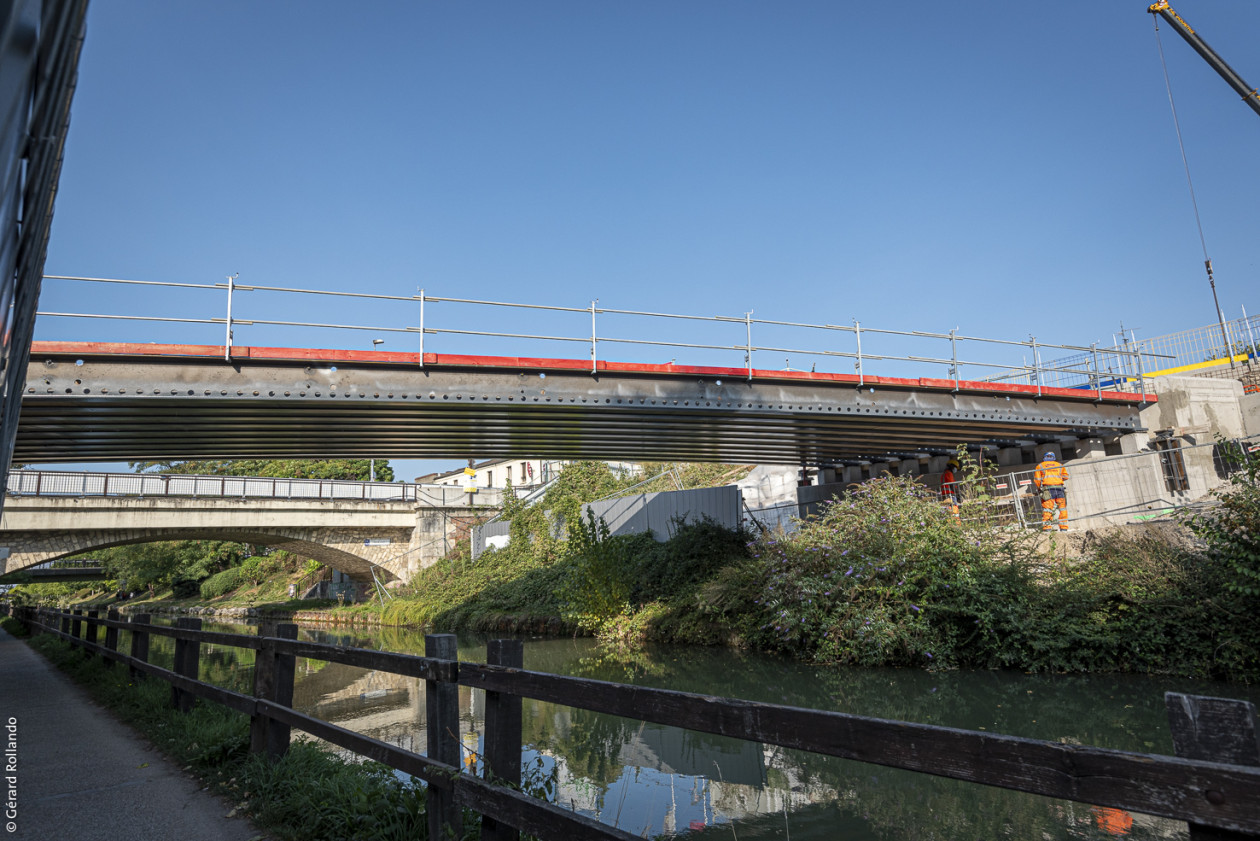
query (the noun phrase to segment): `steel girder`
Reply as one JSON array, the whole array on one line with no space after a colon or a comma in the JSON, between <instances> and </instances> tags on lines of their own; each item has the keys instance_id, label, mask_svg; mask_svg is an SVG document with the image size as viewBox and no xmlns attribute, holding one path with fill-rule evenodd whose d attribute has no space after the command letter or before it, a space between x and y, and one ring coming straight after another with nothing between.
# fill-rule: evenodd
<instances>
[{"instance_id":1,"label":"steel girder","mask_svg":"<svg viewBox=\"0 0 1260 841\"><path fill-rule=\"evenodd\" d=\"M171 352L171 348L101 352L94 346L67 347L50 343L32 351L14 457L21 462L53 462L263 457L274 458L366 457L439 458L542 456L551 458L821 464L880 458L892 453L947 451L957 446L1119 434L1139 429L1137 396L1047 389L1039 395L1029 388L943 381L896 380L757 371L750 380L742 370L608 365L591 374L588 363L554 360L427 357L422 368L415 355L317 351L270 351L239 349L230 363L222 355Z\"/></svg>"}]
</instances>

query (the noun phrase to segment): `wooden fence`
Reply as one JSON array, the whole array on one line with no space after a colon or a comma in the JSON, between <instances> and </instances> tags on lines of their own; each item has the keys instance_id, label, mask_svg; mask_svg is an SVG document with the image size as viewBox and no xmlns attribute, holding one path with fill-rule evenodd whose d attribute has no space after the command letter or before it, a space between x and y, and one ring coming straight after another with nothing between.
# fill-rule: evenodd
<instances>
[{"instance_id":1,"label":"wooden fence","mask_svg":"<svg viewBox=\"0 0 1260 841\"><path fill-rule=\"evenodd\" d=\"M296 640L297 626L283 623L256 636L204 631L198 618L179 618L175 627L153 625L145 614L123 622L113 610L103 619L98 614L13 607L8 612L33 628L65 638L91 655L127 664L134 674L154 675L172 684L172 704L187 711L200 696L251 716L251 750L279 757L287 750L292 727L417 777L429 784L429 837L440 837L447 827L459 830L463 806L481 814L484 839L514 841L519 830L544 839L631 839L636 836L518 792L521 768L522 697L640 720L1085 803L1187 821L1194 841L1260 838L1260 747L1252 703L1167 692L1166 701L1177 756L1151 755L627 685L523 670L523 644L517 640L490 641L485 664L458 662L454 635L426 635L425 657ZM426 680L427 757L300 713L291 707L296 656L390 672ZM252 695L231 691L197 680L202 643L248 648L257 652ZM458 684L486 690L483 760L487 778L460 771ZM152 634L176 639L173 670L148 663L148 642ZM130 653L118 652L118 630L131 631Z\"/></svg>"}]
</instances>

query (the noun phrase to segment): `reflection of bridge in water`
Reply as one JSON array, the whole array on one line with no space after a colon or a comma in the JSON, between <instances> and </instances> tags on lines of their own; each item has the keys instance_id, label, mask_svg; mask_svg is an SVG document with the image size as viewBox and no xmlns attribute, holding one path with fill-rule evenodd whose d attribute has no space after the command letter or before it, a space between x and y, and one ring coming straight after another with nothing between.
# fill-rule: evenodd
<instances>
[{"instance_id":1,"label":"reflection of bridge in water","mask_svg":"<svg viewBox=\"0 0 1260 841\"><path fill-rule=\"evenodd\" d=\"M524 763L538 774L555 774L555 801L595 817L603 816L633 790L636 814L647 807L652 827L683 831L693 821L714 822L777 813L813 803L829 802L838 796L833 788L809 779L790 754L753 743L524 699L523 721ZM427 743L424 680L339 664L298 660L293 705L301 711L386 742L423 753ZM460 739L465 767L479 768L485 709L483 691L460 685ZM350 644L357 635L315 632L311 635L322 641ZM623 820L622 828L637 831Z\"/></svg>"},{"instance_id":2,"label":"reflection of bridge in water","mask_svg":"<svg viewBox=\"0 0 1260 841\"><path fill-rule=\"evenodd\" d=\"M737 742L569 708L525 700L522 718L526 790L549 781L552 800L635 834L649 835L735 821L738 839L780 838L786 821L792 837L808 841L834 838L838 827L860 837L915 837L925 827L953 827L957 837L999 837L1012 825L1028 828L1034 836L1058 841L1095 835L1080 832L1093 820L1087 806L795 750L761 747L731 750ZM1036 677L989 672L975 673L829 669L736 652L667 647L629 664L604 658L589 640L555 639L529 641L526 665L532 669L683 690L704 685L719 693L878 716L893 714L906 721L1017 732L1023 736L1129 750L1138 745L1159 751L1164 711L1159 683L1135 677ZM320 669L299 660L296 706L387 743L425 751L425 683L332 664ZM421 634L386 628L369 631L302 630L302 636L337 645L412 652L421 644ZM481 745L485 702L481 692L461 686L459 736L472 771ZM247 680L253 651L207 646L202 661L202 675L215 682ZM1167 819L1133 815L1137 837L1175 837L1185 826ZM482 660L483 647L468 641L459 651L460 661ZM169 651L153 662L169 664Z\"/></svg>"}]
</instances>

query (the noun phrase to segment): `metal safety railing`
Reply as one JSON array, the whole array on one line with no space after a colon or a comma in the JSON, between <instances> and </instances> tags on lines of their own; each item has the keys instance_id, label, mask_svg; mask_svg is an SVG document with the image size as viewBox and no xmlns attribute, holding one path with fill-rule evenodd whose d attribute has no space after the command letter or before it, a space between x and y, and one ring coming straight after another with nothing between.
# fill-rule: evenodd
<instances>
[{"instance_id":1,"label":"metal safety railing","mask_svg":"<svg viewBox=\"0 0 1260 841\"><path fill-rule=\"evenodd\" d=\"M9 472L6 487L7 496L76 497L172 497L254 499L316 499L346 501L397 501L444 507L474 504L487 507L496 507L502 504L502 488L478 488L476 494L469 494L463 488L451 486L338 480L133 473L58 472L23 469Z\"/></svg>"},{"instance_id":2,"label":"metal safety railing","mask_svg":"<svg viewBox=\"0 0 1260 841\"><path fill-rule=\"evenodd\" d=\"M1101 395L1105 389L1145 393L1142 371L1153 363L1152 354L1131 349L1046 343L1031 336L1026 342L962 334L957 328L944 331L897 330L865 326L856 319L847 324L798 322L753 317L752 308L738 316L709 316L601 307L597 299L579 307L434 296L419 288L414 295L393 295L240 284L234 274L224 283L202 284L69 276L46 276L45 281L84 284L110 284L145 292L145 306L156 289L191 290L225 295L224 317L186 316L40 311L41 325L54 318L144 323L150 325L204 325L222 329L224 356L230 361L239 327L297 328L405 336L420 368L425 365L426 337L440 336L451 345L442 353L460 353L460 339L511 340L516 357L533 354L537 348L583 345L588 351L592 373L598 373L602 348L620 346L663 356L665 352L689 354L687 364L727 364L731 353L743 358L740 366L751 380L756 370L807 370L854 374L864 386L872 363L881 363L881 375L929 377L953 382L956 390L964 380L1026 379L1038 392L1052 383L1040 360L1045 351L1078 351L1080 362L1056 371L1084 378ZM369 324L290 320L241 315L238 295L244 291L286 296L322 296L335 301L340 313L353 303L389 306L382 322ZM664 325L685 324L681 337L667 339ZM522 329L489 329L490 324L521 324L513 313L524 313ZM1111 376L1118 367L1139 372L1134 381ZM433 318L432 304L451 308L441 320ZM454 308L469 308L473 313L465 323L458 320ZM549 319L568 319L555 330L542 331ZM783 355L784 367L759 361ZM905 353L910 342L926 349L920 354ZM126 306L119 296L111 296L111 305ZM536 355L553 355L545 349Z\"/></svg>"},{"instance_id":3,"label":"metal safety railing","mask_svg":"<svg viewBox=\"0 0 1260 841\"><path fill-rule=\"evenodd\" d=\"M1067 388L1095 388L1099 377L1107 390L1126 390L1140 378L1149 380L1168 375L1240 378L1246 373L1260 370L1260 316L1248 316L1244 306L1241 318L1155 337L1138 339L1133 331L1121 331L1112 347L1098 348L1099 364L1093 364L1093 352L1070 355L1027 366L1024 370L988 377L989 381L1029 384L1039 381L1048 386ZM1137 362L1147 360L1141 368ZM1092 368L1093 374L1082 373Z\"/></svg>"}]
</instances>

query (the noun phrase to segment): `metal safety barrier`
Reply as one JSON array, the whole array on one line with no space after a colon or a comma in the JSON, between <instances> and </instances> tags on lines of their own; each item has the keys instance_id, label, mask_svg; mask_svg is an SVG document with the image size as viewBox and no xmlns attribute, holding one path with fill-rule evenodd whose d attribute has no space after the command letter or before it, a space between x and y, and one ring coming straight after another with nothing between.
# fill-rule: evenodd
<instances>
[{"instance_id":1,"label":"metal safety barrier","mask_svg":"<svg viewBox=\"0 0 1260 841\"><path fill-rule=\"evenodd\" d=\"M1260 316L1248 316L1244 306L1241 318L1230 321L1139 340L1132 330L1113 336L1114 345L1051 360L1014 372L990 376L989 381L1022 384L1041 382L1045 386L1080 389L1093 389L1101 383L1107 390L1129 390L1141 378L1147 380L1147 387L1157 389L1158 378L1168 375L1231 378L1260 375ZM1148 360L1143 368L1137 364L1141 359ZM1096 365L1093 354L1095 350L1099 355Z\"/></svg>"},{"instance_id":2,"label":"metal safety barrier","mask_svg":"<svg viewBox=\"0 0 1260 841\"><path fill-rule=\"evenodd\" d=\"M478 488L475 494L470 494L462 488L453 486L339 480L129 473L59 472L23 469L9 472L6 487L8 496L147 497L174 497L256 499L310 499L414 502L418 504L448 507L474 502L479 506L501 506L503 499L503 488Z\"/></svg>"},{"instance_id":3,"label":"metal safety barrier","mask_svg":"<svg viewBox=\"0 0 1260 841\"><path fill-rule=\"evenodd\" d=\"M1049 384L1040 360L1044 351L1081 352L1080 363L1059 371L1084 377L1101 396L1104 390L1144 393L1143 369L1152 366L1156 354L1127 349L1047 343L1031 336L1025 341L968 336L955 328L942 331L898 330L865 326L856 318L849 323L816 323L754 318L752 308L736 316L709 316L601 307L597 299L579 307L435 296L420 288L414 295L390 295L242 284L233 275L224 283L204 284L50 275L44 281L80 284L113 284L151 297L156 289L195 290L224 296L224 317L197 316L139 316L128 313L124 294L110 298L122 311L114 313L40 311L40 319L75 319L221 327L225 359L232 358L237 327L300 328L404 336L419 368L425 365L426 337L444 336L444 353L461 353L457 339L512 339L513 356L554 356L555 345L585 345L594 375L604 347L631 347L660 356L673 352L670 364L722 364L706 357L738 354L750 381L760 360L783 358L784 366L760 364L761 369L808 370L855 373L862 385L872 363L880 363L882 376L918 376L953 381L956 390L963 380L1031 376L1028 384L1038 390ZM387 318L398 320L366 324L301 321L241 315L238 295L244 291L283 296L323 296L334 300L342 312L355 303L389 305ZM522 324L522 330L487 330L496 317L510 324ZM1118 367L1139 372L1135 380L1117 380L1112 374ZM434 319L432 305L443 305L443 319ZM906 344L926 348L918 354L904 353ZM671 328L680 331L679 339L662 338ZM556 330L541 331L554 322ZM462 321L457 310L469 313Z\"/></svg>"}]
</instances>

